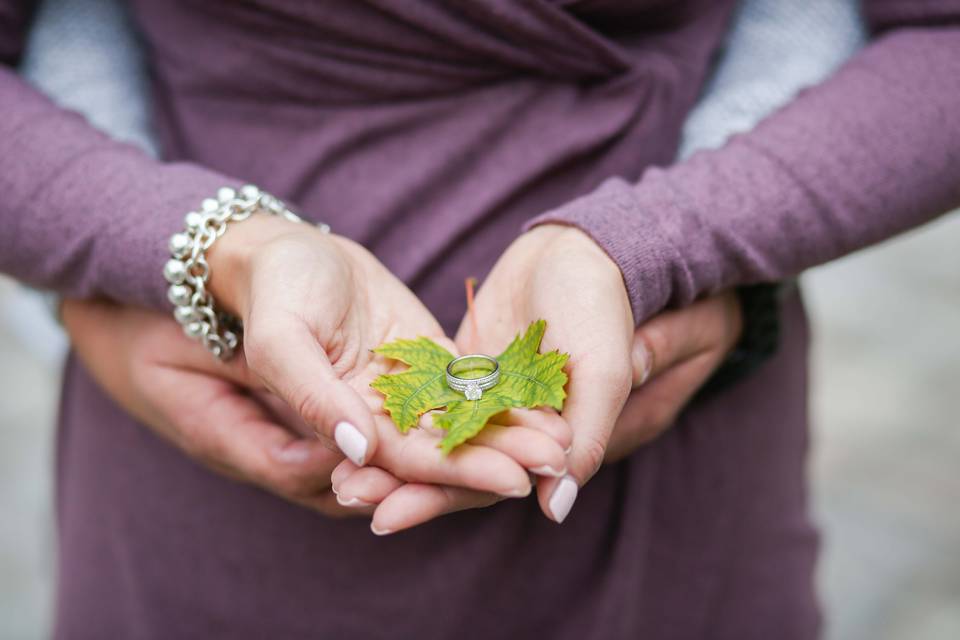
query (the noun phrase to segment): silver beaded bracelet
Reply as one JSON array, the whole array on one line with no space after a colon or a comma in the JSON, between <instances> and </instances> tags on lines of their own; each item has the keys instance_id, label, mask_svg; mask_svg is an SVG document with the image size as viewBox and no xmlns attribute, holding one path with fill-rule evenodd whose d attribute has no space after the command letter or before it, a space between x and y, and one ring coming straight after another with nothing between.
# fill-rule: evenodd
<instances>
[{"instance_id":1,"label":"silver beaded bracelet","mask_svg":"<svg viewBox=\"0 0 960 640\"><path fill-rule=\"evenodd\" d=\"M212 272L206 258L206 252L226 231L228 223L245 220L255 213L263 213L280 216L293 222L303 222L301 218L288 209L283 202L253 185L245 185L238 192L228 186L218 190L217 197L203 200L199 211L191 211L184 217L185 231L172 235L168 243L172 258L164 265L163 274L169 284L168 299L175 306L173 314L188 337L198 340L216 357L226 361L233 355L240 342L242 327L240 320L216 310L214 300L207 287ZM325 233L329 232L329 226L322 224L318 227Z\"/></svg>"}]
</instances>

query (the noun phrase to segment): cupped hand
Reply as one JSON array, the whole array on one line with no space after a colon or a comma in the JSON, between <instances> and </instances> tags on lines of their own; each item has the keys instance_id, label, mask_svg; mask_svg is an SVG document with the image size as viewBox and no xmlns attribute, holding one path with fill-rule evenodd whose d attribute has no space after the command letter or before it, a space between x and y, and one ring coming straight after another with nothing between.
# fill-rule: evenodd
<instances>
[{"instance_id":1,"label":"cupped hand","mask_svg":"<svg viewBox=\"0 0 960 640\"><path fill-rule=\"evenodd\" d=\"M545 319L548 327L541 346L543 350L559 349L570 354L567 367L570 377L561 421L574 431L562 477L544 477L537 482L537 491L543 511L556 521L563 521L572 506L579 486L586 482L602 463L613 427L632 386L630 349L633 333L632 314L618 266L587 236L575 228L546 225L523 234L502 255L480 288L474 304L474 317L462 323L455 342L462 353L500 353L515 336L536 320ZM511 412L507 416L549 416L547 411ZM380 505L380 512L390 509L390 499ZM392 529L375 519L375 526Z\"/></svg>"},{"instance_id":2,"label":"cupped hand","mask_svg":"<svg viewBox=\"0 0 960 640\"><path fill-rule=\"evenodd\" d=\"M239 316L245 325L243 349L250 371L267 389L288 404L318 436L336 444L356 466L371 464L387 470L400 480L454 485L510 496L525 496L532 490L528 470L564 468L564 445L534 428L505 429L463 447L445 458L437 447L439 435L431 429L418 429L402 436L383 411L383 397L369 386L376 377L405 367L372 352L377 345L399 338L426 336L455 351L455 347L420 300L366 249L345 238L273 216L255 216L234 225L210 248L210 288L219 305Z\"/></svg>"},{"instance_id":3,"label":"cupped hand","mask_svg":"<svg viewBox=\"0 0 960 640\"><path fill-rule=\"evenodd\" d=\"M634 332L631 350L632 390L617 419L606 450L605 463L615 462L656 438L671 426L682 410L724 359L739 339L742 328L741 310L735 292L729 291L702 300L682 309L663 312L645 323ZM379 505L374 514L373 529L381 534L413 527L445 514L466 509L484 507L501 500L496 495L459 488L415 483L403 484L386 471L372 467L360 469L348 461L343 461L332 474L333 489L345 500L364 506ZM549 425L551 412L524 412L517 419Z\"/></svg>"},{"instance_id":4,"label":"cupped hand","mask_svg":"<svg viewBox=\"0 0 960 640\"><path fill-rule=\"evenodd\" d=\"M475 301L476 333L469 317L462 323L455 342L465 351L496 354L519 332L539 318L548 321L541 349L569 352L567 396L561 416L573 429L573 441L567 457L567 474L562 478L550 478L538 483L537 494L544 514L561 523L573 506L579 488L591 478L603 462L611 434L632 386L631 346L633 339L633 317L619 266L587 235L572 226L542 225L523 234L507 248L481 286Z\"/></svg>"}]
</instances>

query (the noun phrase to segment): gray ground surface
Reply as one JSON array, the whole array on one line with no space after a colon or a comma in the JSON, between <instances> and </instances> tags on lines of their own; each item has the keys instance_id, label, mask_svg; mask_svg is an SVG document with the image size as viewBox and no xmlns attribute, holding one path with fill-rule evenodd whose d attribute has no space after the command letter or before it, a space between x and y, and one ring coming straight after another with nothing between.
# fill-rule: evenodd
<instances>
[{"instance_id":1,"label":"gray ground surface","mask_svg":"<svg viewBox=\"0 0 960 640\"><path fill-rule=\"evenodd\" d=\"M821 590L832 618L831 637L839 639L956 640L960 635L960 397L960 216L956 215L906 237L809 273L804 285L816 330L813 404L817 437L813 473L817 511L825 532L825 554L821 569Z\"/></svg>"},{"instance_id":2,"label":"gray ground surface","mask_svg":"<svg viewBox=\"0 0 960 640\"><path fill-rule=\"evenodd\" d=\"M960 217L955 216L909 236L806 275L803 285L815 324L813 405L817 431L812 473L817 516L824 529L825 547L820 576L821 590L828 612L830 638L838 640L953 640L960 637L960 478L957 468L960 457L960 338ZM54 341L37 322L37 309L27 310L8 282L0 282L0 629L1 639L44 638L51 607L53 527L51 501L52 424L55 407L57 368Z\"/></svg>"}]
</instances>

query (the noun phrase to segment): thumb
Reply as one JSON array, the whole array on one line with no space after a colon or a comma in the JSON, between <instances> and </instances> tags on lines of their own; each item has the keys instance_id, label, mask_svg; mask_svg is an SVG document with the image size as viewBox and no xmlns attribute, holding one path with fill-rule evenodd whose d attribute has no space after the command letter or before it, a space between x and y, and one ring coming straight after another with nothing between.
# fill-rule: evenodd
<instances>
[{"instance_id":1,"label":"thumb","mask_svg":"<svg viewBox=\"0 0 960 640\"><path fill-rule=\"evenodd\" d=\"M270 329L253 324L247 334L244 348L248 366L263 382L267 388L290 405L318 436L335 442L342 452L360 467L375 454L378 438L371 410L356 390L337 376L332 367L326 353L305 324L291 321Z\"/></svg>"}]
</instances>

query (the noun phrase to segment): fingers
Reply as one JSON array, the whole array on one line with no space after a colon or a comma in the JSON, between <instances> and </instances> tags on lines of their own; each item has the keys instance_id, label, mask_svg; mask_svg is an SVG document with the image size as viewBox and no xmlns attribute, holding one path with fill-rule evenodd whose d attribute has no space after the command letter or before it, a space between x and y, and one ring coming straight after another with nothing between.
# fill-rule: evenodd
<instances>
[{"instance_id":1,"label":"fingers","mask_svg":"<svg viewBox=\"0 0 960 640\"><path fill-rule=\"evenodd\" d=\"M681 310L665 312L650 320L635 332L632 359L634 388L619 418L607 450L606 463L618 460L639 446L654 439L672 424L682 409L718 366L739 338L742 327L741 309L735 293L728 292L699 301Z\"/></svg>"},{"instance_id":2,"label":"fingers","mask_svg":"<svg viewBox=\"0 0 960 640\"><path fill-rule=\"evenodd\" d=\"M376 468L374 467L358 467L354 464L349 459L345 458L333 469L330 479L331 483L331 488L336 495L339 491L339 484L358 470L364 468Z\"/></svg>"},{"instance_id":3,"label":"fingers","mask_svg":"<svg viewBox=\"0 0 960 640\"><path fill-rule=\"evenodd\" d=\"M255 318L247 329L246 355L249 365L270 390L287 402L318 435L334 441L347 457L360 467L376 454L378 435L371 412L364 400L349 384L338 378L332 368L325 352L303 322L295 321L278 324L271 318L270 325L257 324Z\"/></svg>"},{"instance_id":4,"label":"fingers","mask_svg":"<svg viewBox=\"0 0 960 640\"><path fill-rule=\"evenodd\" d=\"M719 349L725 351L734 345L739 338L742 323L740 306L734 292L726 292L699 301L683 309L663 312L650 320L636 330L632 350L633 386L637 387L678 363L708 350Z\"/></svg>"},{"instance_id":5,"label":"fingers","mask_svg":"<svg viewBox=\"0 0 960 640\"><path fill-rule=\"evenodd\" d=\"M340 506L329 487L330 471L344 458L314 438L300 439L275 421L268 410L252 396L236 389L231 382L248 387L263 387L248 371L242 357L223 364L198 345L185 337L175 321L163 315L102 302L70 301L64 303L64 318L79 350L91 358L95 375L129 362L136 365L105 386L133 415L171 441L203 465L230 478L255 485L289 501L331 517L363 515L363 511ZM113 361L103 359L103 353L116 356ZM98 374L101 384L111 381ZM123 393L117 393L117 386L123 386Z\"/></svg>"},{"instance_id":6,"label":"fingers","mask_svg":"<svg viewBox=\"0 0 960 640\"><path fill-rule=\"evenodd\" d=\"M439 438L423 429L416 429L401 435L387 416L376 416L375 420L379 430L380 445L375 456L370 460L371 464L388 470L400 479L409 482L418 482L459 486L511 497L523 497L530 493L531 485L528 473L517 461L493 448L467 443L445 456L437 446Z\"/></svg>"},{"instance_id":7,"label":"fingers","mask_svg":"<svg viewBox=\"0 0 960 640\"><path fill-rule=\"evenodd\" d=\"M673 424L677 417L696 392L711 375L723 357L723 351L706 351L679 363L650 380L642 387L632 392L620 415L605 458L606 463L614 462L626 456L638 447L655 439Z\"/></svg>"},{"instance_id":8,"label":"fingers","mask_svg":"<svg viewBox=\"0 0 960 640\"><path fill-rule=\"evenodd\" d=\"M491 424L498 424L506 426L520 426L538 430L551 438L567 452L573 441L573 431L569 423L560 416L554 409L547 407L536 409L512 409L496 416L491 420Z\"/></svg>"},{"instance_id":9,"label":"fingers","mask_svg":"<svg viewBox=\"0 0 960 640\"><path fill-rule=\"evenodd\" d=\"M413 483L406 484L389 494L376 508L371 524L371 530L378 535L386 535L424 523L439 516L467 509L488 507L504 498L495 494L454 487Z\"/></svg>"},{"instance_id":10,"label":"fingers","mask_svg":"<svg viewBox=\"0 0 960 640\"><path fill-rule=\"evenodd\" d=\"M508 456L533 474L558 477L566 473L565 455L572 441L572 430L560 416L551 410L546 411L518 409L501 413L494 417L480 433L469 441L471 445L489 447ZM419 425L430 434L442 439L445 432L438 427L433 426L433 414L425 414Z\"/></svg>"},{"instance_id":11,"label":"fingers","mask_svg":"<svg viewBox=\"0 0 960 640\"><path fill-rule=\"evenodd\" d=\"M263 387L261 383L249 371L244 359L238 357L225 362L214 357L196 342L185 336L180 326L169 315L148 311L140 308L121 306L111 302L98 300L69 300L64 301L62 311L64 322L72 336L82 335L84 339L76 341L80 344L88 342L111 345L111 350L119 343L128 344L132 351L132 358L154 363L211 374L249 388Z\"/></svg>"},{"instance_id":12,"label":"fingers","mask_svg":"<svg viewBox=\"0 0 960 640\"><path fill-rule=\"evenodd\" d=\"M178 325L161 316L152 320L157 325L144 343L138 346L138 350L144 352L144 357L151 357L159 364L202 373L218 377L248 389L255 390L265 390L263 382L251 371L243 354L239 353L226 362L215 357L198 343L186 337ZM165 348L159 348L161 339Z\"/></svg>"},{"instance_id":13,"label":"fingers","mask_svg":"<svg viewBox=\"0 0 960 640\"><path fill-rule=\"evenodd\" d=\"M359 508L375 506L404 484L404 483L388 472L379 468L370 466L364 467L358 467L348 460L344 460L334 471L331 477L332 488L340 505L347 507Z\"/></svg>"},{"instance_id":14,"label":"fingers","mask_svg":"<svg viewBox=\"0 0 960 640\"><path fill-rule=\"evenodd\" d=\"M338 503L336 499L336 495L330 490L326 490L315 496L311 496L304 498L300 498L290 499L290 501L301 506L311 510L316 511L327 517L336 518L344 518L366 516L372 516L373 512L373 508L356 508L346 507Z\"/></svg>"},{"instance_id":15,"label":"fingers","mask_svg":"<svg viewBox=\"0 0 960 640\"><path fill-rule=\"evenodd\" d=\"M265 390L252 392L253 396L266 411L273 421L283 426L290 431L306 439L317 439L315 430L304 422L300 416L284 401L270 392ZM318 440L332 450L340 451L331 440L324 439Z\"/></svg>"},{"instance_id":16,"label":"fingers","mask_svg":"<svg viewBox=\"0 0 960 640\"><path fill-rule=\"evenodd\" d=\"M228 383L200 374L166 369L154 378L157 397L168 398L170 402L161 401L174 441L190 455L206 466L233 478L248 482L293 501L309 501L328 489L330 473L343 457L318 441L301 439L270 420L264 410L250 397L237 392Z\"/></svg>"},{"instance_id":17,"label":"fingers","mask_svg":"<svg viewBox=\"0 0 960 640\"><path fill-rule=\"evenodd\" d=\"M479 435L470 440L471 445L489 447L510 457L522 466L535 474L562 478L566 472L566 455L563 447L549 436L535 429L519 426L504 426L497 424L488 424Z\"/></svg>"},{"instance_id":18,"label":"fingers","mask_svg":"<svg viewBox=\"0 0 960 640\"><path fill-rule=\"evenodd\" d=\"M564 474L564 450L555 440L541 431L528 427L491 424L479 435L446 459L446 465L430 471L423 468L427 461L412 462L419 477L431 477L436 484L417 482L406 484L394 475L373 465L359 468L346 459L334 471L331 478L340 505L363 508L379 504L371 528L379 536L418 525L445 514L464 509L488 506L505 496L523 496L530 490L504 489L499 480L506 473L517 473L517 463L545 475L561 478ZM411 440L402 455L416 459L427 453L427 459L443 460L436 449L437 438L421 431L398 437ZM474 483L469 486L493 487L493 491L472 489L444 484L454 480ZM542 420L541 424L554 424L553 431L559 431L555 423L561 419L554 413ZM549 464L543 464L544 458L531 454L532 450L550 450ZM388 452L392 444L388 437L382 437L380 453ZM515 478L528 486L528 477L521 471ZM409 465L402 472L411 473Z\"/></svg>"},{"instance_id":19,"label":"fingers","mask_svg":"<svg viewBox=\"0 0 960 640\"><path fill-rule=\"evenodd\" d=\"M577 496L578 490L597 470L604 460L608 442L617 418L630 391L631 375L629 364L626 360L613 358L585 358L571 364L571 376L562 416L571 426L574 431L574 437L567 461L568 474L561 478L547 478L537 484L537 493L541 508L547 516L559 523L564 520L572 508Z\"/></svg>"},{"instance_id":20,"label":"fingers","mask_svg":"<svg viewBox=\"0 0 960 640\"><path fill-rule=\"evenodd\" d=\"M456 487L414 483L405 484L384 470L371 466L360 468L345 459L334 471L331 478L339 504L349 507L359 513L372 513L371 530L378 535L386 535L423 524L440 516L467 509L489 506L505 498L495 494Z\"/></svg>"}]
</instances>

